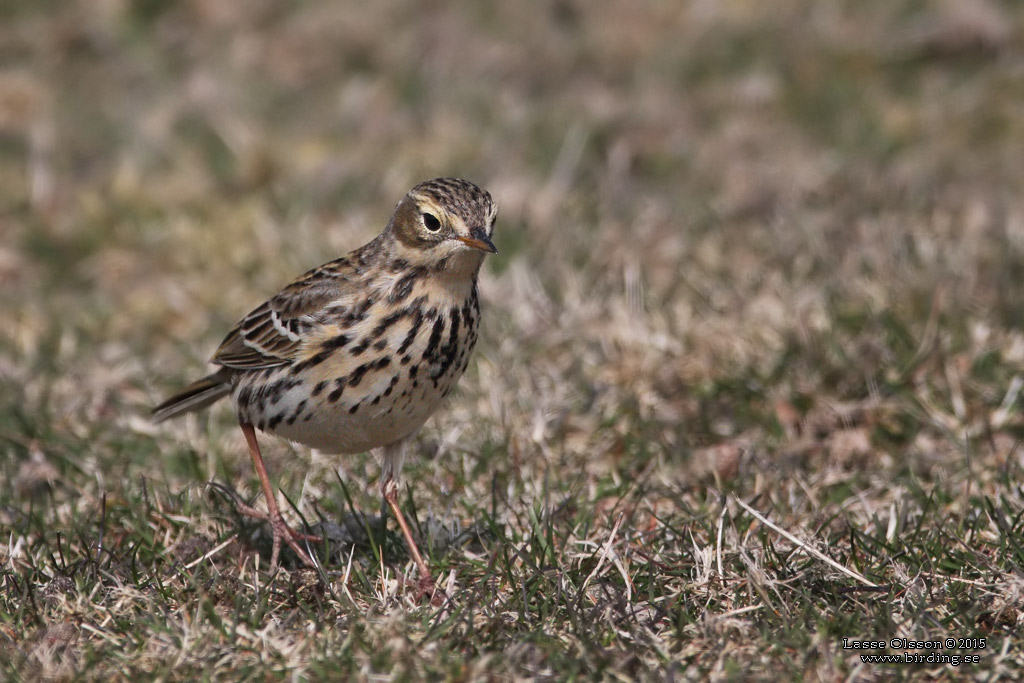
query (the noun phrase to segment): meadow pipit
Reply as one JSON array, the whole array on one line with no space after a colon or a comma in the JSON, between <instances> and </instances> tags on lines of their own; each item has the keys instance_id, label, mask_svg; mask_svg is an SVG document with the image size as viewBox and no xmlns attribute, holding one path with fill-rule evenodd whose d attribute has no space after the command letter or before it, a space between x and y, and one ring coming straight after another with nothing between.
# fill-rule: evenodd
<instances>
[{"instance_id":1,"label":"meadow pipit","mask_svg":"<svg viewBox=\"0 0 1024 683\"><path fill-rule=\"evenodd\" d=\"M400 474L408 444L462 376L477 338L479 311L477 279L485 254L497 252L491 240L497 209L489 193L464 179L440 178L416 185L398 204L384 232L362 247L303 275L243 318L228 334L210 361L220 368L157 406L152 413L156 422L205 407L230 394L267 502L268 514L240 505L245 514L270 521L273 534L272 567L276 567L282 538L306 565L314 564L298 541L317 539L289 528L280 511L257 444L256 428L329 453L351 454L382 447L381 489L385 500L393 511L419 570L422 588L432 585L431 575L396 502Z\"/></svg>"}]
</instances>

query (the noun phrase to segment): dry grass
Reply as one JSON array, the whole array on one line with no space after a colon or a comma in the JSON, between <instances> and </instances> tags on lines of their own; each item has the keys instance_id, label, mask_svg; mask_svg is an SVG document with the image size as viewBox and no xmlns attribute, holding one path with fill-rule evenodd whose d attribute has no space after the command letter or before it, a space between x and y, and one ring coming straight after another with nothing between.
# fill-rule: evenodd
<instances>
[{"instance_id":1,"label":"dry grass","mask_svg":"<svg viewBox=\"0 0 1024 683\"><path fill-rule=\"evenodd\" d=\"M1024 543L1020 404L1024 308L1024 103L1022 12L1014 3L869 1L510 3L494 7L440 3L11 2L0 9L0 472L0 679L542 678L743 679L1020 678ZM295 569L267 575L267 533L232 514L231 495L255 498L259 489L228 409L154 429L145 417L155 400L204 371L204 359L235 319L295 274L356 246L379 229L397 198L417 180L459 174L489 187L503 207L484 287L484 331L476 361L447 409L422 432L405 502L433 543L432 561L447 599L441 607L413 603L401 580L415 572L395 530L351 514L377 511L375 459L367 455L334 463L267 439L268 466L304 519L332 523L323 576ZM985 639L985 648L940 650L943 655L979 655L979 663L874 664L843 648L843 639Z\"/></svg>"}]
</instances>

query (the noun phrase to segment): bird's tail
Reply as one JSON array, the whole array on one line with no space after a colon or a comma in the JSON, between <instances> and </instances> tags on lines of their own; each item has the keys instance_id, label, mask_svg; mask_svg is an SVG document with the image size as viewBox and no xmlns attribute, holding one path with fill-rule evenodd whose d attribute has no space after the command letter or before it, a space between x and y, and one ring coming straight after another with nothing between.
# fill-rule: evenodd
<instances>
[{"instance_id":1,"label":"bird's tail","mask_svg":"<svg viewBox=\"0 0 1024 683\"><path fill-rule=\"evenodd\" d=\"M205 408L230 393L232 388L230 375L227 370L223 369L191 384L183 390L164 401L153 409L151 419L156 423L190 412Z\"/></svg>"}]
</instances>

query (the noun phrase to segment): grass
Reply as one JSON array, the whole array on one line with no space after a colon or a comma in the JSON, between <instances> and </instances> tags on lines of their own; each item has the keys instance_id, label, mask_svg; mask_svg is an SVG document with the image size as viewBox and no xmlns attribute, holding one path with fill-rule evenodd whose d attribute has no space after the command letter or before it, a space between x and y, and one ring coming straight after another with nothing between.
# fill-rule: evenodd
<instances>
[{"instance_id":1,"label":"grass","mask_svg":"<svg viewBox=\"0 0 1024 683\"><path fill-rule=\"evenodd\" d=\"M1020 115L1020 10L1013 3L784 2L558 4L496 7L381 2L344 8L310 3L7 3L0 16L0 417L0 679L420 679L1020 679L1024 583L1024 460L1021 412L1024 129ZM336 461L264 438L270 474L300 517L323 533L321 574L286 565L270 575L268 530L233 513L233 499L259 500L259 486L227 408L154 428L146 418L151 405L205 370L204 361L234 320L299 272L352 249L379 231L393 204L416 181L439 175L463 175L489 188L500 203L496 256L485 267L483 337L460 390L420 434L402 495L439 577L440 605L416 602L404 583L416 573L394 524L380 525L376 460L369 454ZM942 641L942 649L890 647L875 654L957 655L960 661L868 662L844 640Z\"/></svg>"}]
</instances>

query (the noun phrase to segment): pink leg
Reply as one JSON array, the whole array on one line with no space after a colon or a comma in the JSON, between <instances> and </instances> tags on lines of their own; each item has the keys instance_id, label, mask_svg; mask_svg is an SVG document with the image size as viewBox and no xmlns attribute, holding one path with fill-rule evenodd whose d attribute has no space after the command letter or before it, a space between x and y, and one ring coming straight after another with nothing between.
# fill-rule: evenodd
<instances>
[{"instance_id":1,"label":"pink leg","mask_svg":"<svg viewBox=\"0 0 1024 683\"><path fill-rule=\"evenodd\" d=\"M319 541L318 537L300 533L288 526L281 513L276 502L275 492L272 487L261 455L253 425L242 423L240 425L247 442L252 460L262 486L266 501L268 512L264 513L241 503L237 506L240 512L248 516L269 521L273 536L273 547L271 561L271 572L277 568L280 548L282 538L296 553L305 565L315 568L315 564L298 541Z\"/></svg>"},{"instance_id":2,"label":"pink leg","mask_svg":"<svg viewBox=\"0 0 1024 683\"><path fill-rule=\"evenodd\" d=\"M420 577L420 597L433 591L434 581L427 564L420 552L414 540L410 529L397 503L397 496L398 488L393 479L387 475L382 484L382 492L385 500L395 515L413 559L419 569Z\"/></svg>"}]
</instances>

